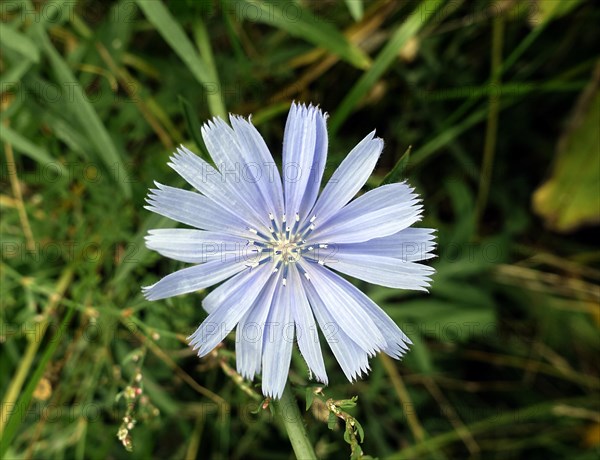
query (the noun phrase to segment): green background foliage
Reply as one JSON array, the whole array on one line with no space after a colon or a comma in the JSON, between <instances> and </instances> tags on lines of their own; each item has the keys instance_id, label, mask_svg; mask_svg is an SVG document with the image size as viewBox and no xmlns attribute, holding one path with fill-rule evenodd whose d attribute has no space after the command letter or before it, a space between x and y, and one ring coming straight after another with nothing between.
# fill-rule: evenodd
<instances>
[{"instance_id":1,"label":"green background foliage","mask_svg":"<svg viewBox=\"0 0 600 460\"><path fill-rule=\"evenodd\" d=\"M300 0L42 1L14 0L1 3L1 162L0 179L1 241L0 388L2 396L2 458L65 459L148 458L287 459L293 456L283 428L263 406L259 388L236 375L233 335L212 355L200 361L184 340L206 316L200 305L205 292L154 302L144 301L139 288L182 266L143 248L146 230L173 224L142 209L145 195L154 180L176 186L185 185L165 163L180 142L206 156L198 126L213 115L250 114L279 162L285 116L292 100L317 103L331 115L327 177L362 137L375 128L387 144L368 187L407 178L424 198L425 217L420 225L438 229L437 272L429 295L359 284L408 334L415 344L401 363L379 355L371 360L371 375L351 385L326 350L330 386L317 396L303 360L295 350L290 379L302 405L308 432L320 459L360 458L360 451L377 458L596 459L600 448L599 302L600 252L595 234L600 212L599 95L600 8L592 1ZM343 431L353 419L361 429Z\"/></svg>"}]
</instances>

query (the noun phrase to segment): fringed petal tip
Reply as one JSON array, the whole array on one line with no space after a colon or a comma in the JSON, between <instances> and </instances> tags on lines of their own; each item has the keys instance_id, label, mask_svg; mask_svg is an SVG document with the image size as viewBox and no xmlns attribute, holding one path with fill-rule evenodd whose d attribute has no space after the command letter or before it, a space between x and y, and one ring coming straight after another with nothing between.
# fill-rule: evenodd
<instances>
[{"instance_id":1,"label":"fringed petal tip","mask_svg":"<svg viewBox=\"0 0 600 460\"><path fill-rule=\"evenodd\" d=\"M141 287L141 291L143 295L146 300L151 301L157 300L153 295L152 293L153 289L156 285L156 282L155 284Z\"/></svg>"}]
</instances>

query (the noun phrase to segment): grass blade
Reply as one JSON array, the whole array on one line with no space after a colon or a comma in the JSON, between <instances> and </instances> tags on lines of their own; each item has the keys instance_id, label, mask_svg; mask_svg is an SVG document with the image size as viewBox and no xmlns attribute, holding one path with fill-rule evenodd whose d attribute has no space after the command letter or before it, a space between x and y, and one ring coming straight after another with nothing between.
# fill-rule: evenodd
<instances>
[{"instance_id":1,"label":"grass blade","mask_svg":"<svg viewBox=\"0 0 600 460\"><path fill-rule=\"evenodd\" d=\"M182 112L185 119L188 132L197 147L196 153L202 157L203 159L211 164L213 163L208 154L203 140L201 134L201 125L196 114L192 108L188 100L181 95L178 96Z\"/></svg>"},{"instance_id":2,"label":"grass blade","mask_svg":"<svg viewBox=\"0 0 600 460\"><path fill-rule=\"evenodd\" d=\"M348 94L340 104L330 120L330 131L333 135L339 128L366 93L368 92L397 57L399 51L410 38L414 37L442 5L445 0L424 0L417 7L409 17L396 31L377 57L368 71L364 73Z\"/></svg>"},{"instance_id":3,"label":"grass blade","mask_svg":"<svg viewBox=\"0 0 600 460\"><path fill-rule=\"evenodd\" d=\"M370 59L361 49L351 43L335 28L309 11L304 10L301 6L288 4L285 11L275 4L254 0L239 0L232 2L238 18L242 19L252 11L252 19L284 30L293 36L301 38L316 45L324 48L360 69L367 69L370 64Z\"/></svg>"},{"instance_id":4,"label":"grass blade","mask_svg":"<svg viewBox=\"0 0 600 460\"><path fill-rule=\"evenodd\" d=\"M121 157L108 132L95 110L85 95L84 89L79 85L78 81L71 71L68 65L53 46L42 24L37 24L34 30L38 41L42 46L45 53L49 59L57 80L62 88L69 89L70 93L66 106L70 110L93 145L99 159L107 168L108 172L115 173L113 177L127 197L131 197L131 191L129 183L122 180L118 180L119 174L126 170Z\"/></svg>"},{"instance_id":5,"label":"grass blade","mask_svg":"<svg viewBox=\"0 0 600 460\"><path fill-rule=\"evenodd\" d=\"M2 46L13 50L24 56L33 62L38 63L40 58L40 54L39 49L33 41L29 37L10 26L4 23L0 22L0 36L2 36Z\"/></svg>"},{"instance_id":6,"label":"grass blade","mask_svg":"<svg viewBox=\"0 0 600 460\"><path fill-rule=\"evenodd\" d=\"M0 458L6 458L5 455L20 423L26 419L26 411L31 401L33 393L45 370L47 365L54 354L59 344L64 342L60 339L65 337L66 332L66 328L75 312L75 308L69 308L66 313L59 327L53 337L50 341L35 370L17 401L14 407L14 411L10 417L1 433L0 448ZM58 282L56 292L57 296L55 301L50 303L51 306L60 299L69 286L73 276L73 268L68 268ZM32 347L37 348L43 338L38 336L33 338ZM10 404L5 401L7 407L3 407L3 411L2 418L9 415L3 412ZM45 331L48 329L48 324L46 324L38 330ZM51 312L54 307L47 309L47 314Z\"/></svg>"},{"instance_id":7,"label":"grass blade","mask_svg":"<svg viewBox=\"0 0 600 460\"><path fill-rule=\"evenodd\" d=\"M391 171L385 176L380 185L384 185L392 183L399 182L404 176L409 164L412 147L410 145L402 156L396 163Z\"/></svg>"},{"instance_id":8,"label":"grass blade","mask_svg":"<svg viewBox=\"0 0 600 460\"><path fill-rule=\"evenodd\" d=\"M0 130L0 139L5 142L11 144L14 148L20 152L44 165L55 164L64 172L63 166L48 153L44 148L34 144L14 130L5 125L4 124Z\"/></svg>"},{"instance_id":9,"label":"grass blade","mask_svg":"<svg viewBox=\"0 0 600 460\"><path fill-rule=\"evenodd\" d=\"M158 1L144 1L138 0L137 4L152 24L158 31L163 38L183 61L199 83L203 85L208 95L209 109L213 115L226 119L227 113L222 99L219 82L213 78L214 74L209 67L206 62L202 60L196 49L182 28L162 2Z\"/></svg>"},{"instance_id":10,"label":"grass blade","mask_svg":"<svg viewBox=\"0 0 600 460\"><path fill-rule=\"evenodd\" d=\"M355 21L359 21L363 18L364 9L363 0L345 0L346 5L351 15Z\"/></svg>"}]
</instances>

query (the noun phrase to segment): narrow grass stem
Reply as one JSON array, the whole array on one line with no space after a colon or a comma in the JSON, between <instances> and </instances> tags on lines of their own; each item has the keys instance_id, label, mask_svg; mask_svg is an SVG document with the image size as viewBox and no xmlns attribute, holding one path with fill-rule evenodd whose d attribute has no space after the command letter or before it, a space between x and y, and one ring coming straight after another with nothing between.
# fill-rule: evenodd
<instances>
[{"instance_id":1,"label":"narrow grass stem","mask_svg":"<svg viewBox=\"0 0 600 460\"><path fill-rule=\"evenodd\" d=\"M478 225L485 210L489 193L494 159L495 155L498 129L498 121L500 106L500 95L490 91L489 100L489 105L484 150L480 178L479 190L476 209L476 217ZM498 87L501 83L500 74L502 63L502 55L504 32L504 20L502 16L498 16L493 20L492 41L491 84Z\"/></svg>"}]
</instances>

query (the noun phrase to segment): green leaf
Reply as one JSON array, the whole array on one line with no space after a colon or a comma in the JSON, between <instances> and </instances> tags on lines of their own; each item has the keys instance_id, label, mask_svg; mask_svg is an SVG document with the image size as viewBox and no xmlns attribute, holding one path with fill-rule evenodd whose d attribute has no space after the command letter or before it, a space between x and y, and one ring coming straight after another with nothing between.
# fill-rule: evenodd
<instances>
[{"instance_id":1,"label":"green leaf","mask_svg":"<svg viewBox=\"0 0 600 460\"><path fill-rule=\"evenodd\" d=\"M306 410L307 412L310 408L314 400L315 395L314 393L314 389L311 387L307 387L306 390Z\"/></svg>"},{"instance_id":2,"label":"green leaf","mask_svg":"<svg viewBox=\"0 0 600 460\"><path fill-rule=\"evenodd\" d=\"M20 88L17 86L21 80L27 73L33 65L33 62L28 60L24 60L13 65L12 64L10 68L6 69L0 77L0 86L3 92L8 91L11 87L15 87Z\"/></svg>"},{"instance_id":3,"label":"green leaf","mask_svg":"<svg viewBox=\"0 0 600 460\"><path fill-rule=\"evenodd\" d=\"M559 232L571 232L584 225L600 222L600 169L598 165L598 132L600 124L600 91L598 87L600 79L600 65L598 65L594 82L582 94L569 126L561 138L558 145L551 178L534 192L533 205L535 212L543 217L547 226Z\"/></svg>"},{"instance_id":4,"label":"green leaf","mask_svg":"<svg viewBox=\"0 0 600 460\"><path fill-rule=\"evenodd\" d=\"M38 63L40 58L40 51L37 45L26 35L16 30L12 27L0 21L0 36L3 38L1 42L3 47L11 49L15 51L34 63Z\"/></svg>"},{"instance_id":5,"label":"green leaf","mask_svg":"<svg viewBox=\"0 0 600 460\"><path fill-rule=\"evenodd\" d=\"M530 23L535 26L538 26L552 20L557 19L567 14L581 3L581 0L572 0L564 1L566 0L558 1L560 0L551 1L545 0L547 1L539 1L531 4L532 13L529 17ZM519 6L515 6L516 9Z\"/></svg>"},{"instance_id":6,"label":"green leaf","mask_svg":"<svg viewBox=\"0 0 600 460\"><path fill-rule=\"evenodd\" d=\"M137 4L151 23L155 27L166 42L170 45L173 50L182 60L199 83L203 85L206 91L210 110L213 115L226 118L227 114L221 95L219 82L214 78L215 74L201 57L181 26L175 19L165 5L160 1L149 1L137 0Z\"/></svg>"},{"instance_id":7,"label":"green leaf","mask_svg":"<svg viewBox=\"0 0 600 460\"><path fill-rule=\"evenodd\" d=\"M44 166L48 166L50 164L56 165L63 172L65 171L63 165L55 159L43 148L34 144L20 134L4 124L0 130L0 139L12 145L14 149L39 162Z\"/></svg>"},{"instance_id":8,"label":"green leaf","mask_svg":"<svg viewBox=\"0 0 600 460\"><path fill-rule=\"evenodd\" d=\"M352 408L356 406L357 404L356 402L358 398L359 397L355 396L350 399L346 399L342 400L337 403L338 407L342 408L343 409Z\"/></svg>"},{"instance_id":9,"label":"green leaf","mask_svg":"<svg viewBox=\"0 0 600 460\"><path fill-rule=\"evenodd\" d=\"M410 349L410 351L403 359L403 363L411 369L417 372L419 372L425 375L431 375L434 371L433 359L430 351L426 344L423 341L419 332L413 333L411 334L407 332L410 338L413 343Z\"/></svg>"},{"instance_id":10,"label":"green leaf","mask_svg":"<svg viewBox=\"0 0 600 460\"><path fill-rule=\"evenodd\" d=\"M334 430L337 426L337 417L333 412L329 412L328 421L328 427L330 430Z\"/></svg>"},{"instance_id":11,"label":"green leaf","mask_svg":"<svg viewBox=\"0 0 600 460\"><path fill-rule=\"evenodd\" d=\"M361 444L364 440L364 430L361 424L355 418L354 422L355 428L359 435L360 442Z\"/></svg>"},{"instance_id":12,"label":"green leaf","mask_svg":"<svg viewBox=\"0 0 600 460\"><path fill-rule=\"evenodd\" d=\"M345 0L348 9L350 13L354 20L358 22L362 19L364 11L363 0Z\"/></svg>"},{"instance_id":13,"label":"green leaf","mask_svg":"<svg viewBox=\"0 0 600 460\"><path fill-rule=\"evenodd\" d=\"M360 69L367 69L370 64L370 59L361 49L351 43L334 27L314 13L292 2L283 3L282 8L276 3L270 3L260 0L230 0L239 19L244 20L246 15L250 20L267 24L281 29L292 35L324 48Z\"/></svg>"},{"instance_id":14,"label":"green leaf","mask_svg":"<svg viewBox=\"0 0 600 460\"><path fill-rule=\"evenodd\" d=\"M347 442L348 444L352 444L351 433L352 427L348 425L347 425L345 430L344 433L343 437L346 443Z\"/></svg>"},{"instance_id":15,"label":"green leaf","mask_svg":"<svg viewBox=\"0 0 600 460\"><path fill-rule=\"evenodd\" d=\"M365 72L347 95L339 105L338 108L331 118L330 125L330 132L335 133L357 105L394 61L397 60L398 53L410 38L414 37L443 4L445 0L423 0L395 32L375 60L369 70Z\"/></svg>"},{"instance_id":16,"label":"green leaf","mask_svg":"<svg viewBox=\"0 0 600 460\"><path fill-rule=\"evenodd\" d=\"M47 365L54 354L59 344L62 344L66 332L66 328L75 312L75 308L69 308L52 339L48 343L43 355L41 357L34 372L29 379L27 384L16 403L13 411L5 426L0 442L0 458L5 458L5 454L9 447L18 427L26 418L28 408L35 390L46 369ZM3 417L6 416L3 407Z\"/></svg>"},{"instance_id":17,"label":"green leaf","mask_svg":"<svg viewBox=\"0 0 600 460\"><path fill-rule=\"evenodd\" d=\"M183 96L179 95L178 97L183 114L185 119L188 132L197 147L197 153L206 161L210 164L213 164L212 160L208 154L201 134L201 125L196 114L191 105Z\"/></svg>"},{"instance_id":18,"label":"green leaf","mask_svg":"<svg viewBox=\"0 0 600 460\"><path fill-rule=\"evenodd\" d=\"M66 108L70 110L84 132L94 146L97 156L110 172L125 172L125 166L106 128L85 94L84 90L80 85L67 64L52 44L46 32L41 24L37 24L34 30L38 41L42 46L50 62L59 83L68 93ZM113 177L127 197L131 197L131 190L129 182L122 180L118 180L116 173Z\"/></svg>"},{"instance_id":19,"label":"green leaf","mask_svg":"<svg viewBox=\"0 0 600 460\"><path fill-rule=\"evenodd\" d=\"M405 175L407 168L409 163L412 146L409 146L405 152L397 162L390 172L385 176L380 185L387 185L385 184L400 182Z\"/></svg>"}]
</instances>

